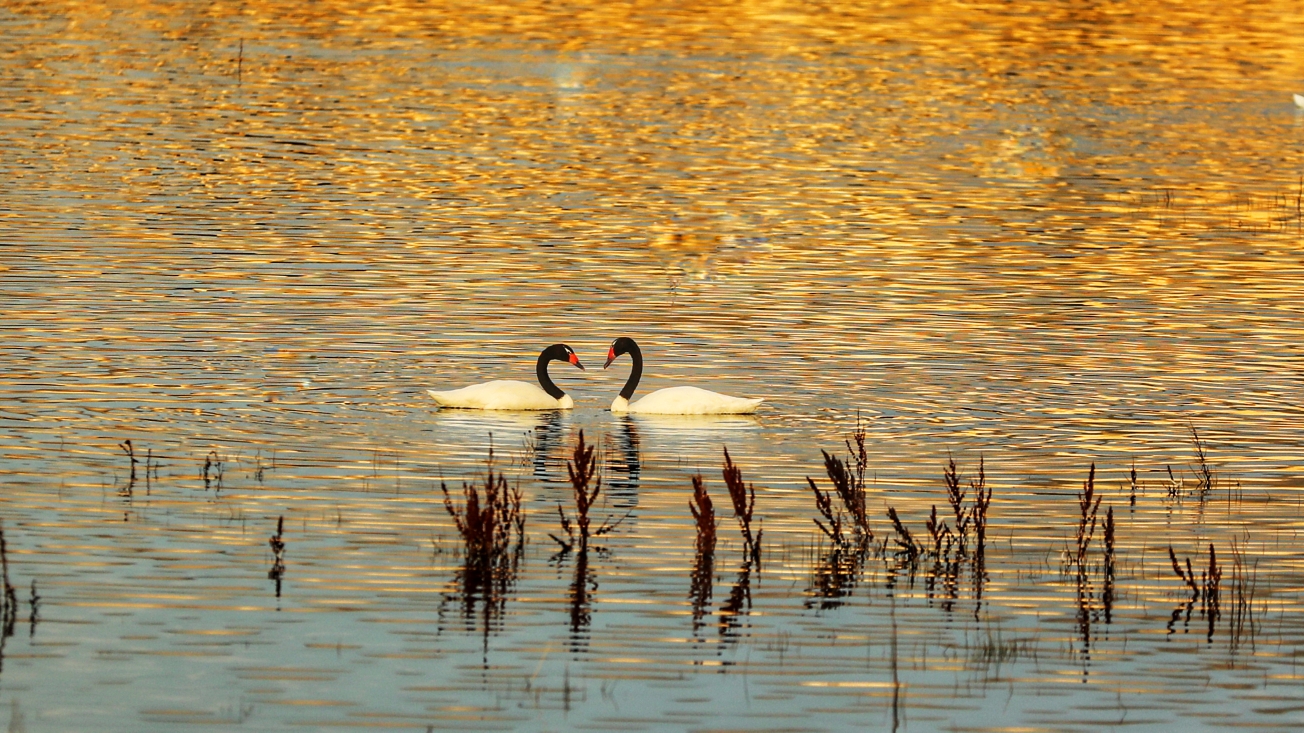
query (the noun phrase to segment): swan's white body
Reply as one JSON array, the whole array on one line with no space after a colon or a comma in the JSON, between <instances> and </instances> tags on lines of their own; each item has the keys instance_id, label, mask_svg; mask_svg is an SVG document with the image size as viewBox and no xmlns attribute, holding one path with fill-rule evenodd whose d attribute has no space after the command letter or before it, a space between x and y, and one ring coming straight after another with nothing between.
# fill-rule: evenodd
<instances>
[{"instance_id":1,"label":"swan's white body","mask_svg":"<svg viewBox=\"0 0 1304 733\"><path fill-rule=\"evenodd\" d=\"M691 386L681 386L657 390L632 403L619 395L612 403L611 412L620 413L678 415L706 415L754 413L764 398L743 398L730 396Z\"/></svg>"},{"instance_id":2,"label":"swan's white body","mask_svg":"<svg viewBox=\"0 0 1304 733\"><path fill-rule=\"evenodd\" d=\"M525 410L529 411L567 409L573 408L574 403L570 395L565 394L560 398L554 398L537 385L515 380L497 380L453 390L444 391L426 390L439 405L446 407L492 410Z\"/></svg>"},{"instance_id":3,"label":"swan's white body","mask_svg":"<svg viewBox=\"0 0 1304 733\"><path fill-rule=\"evenodd\" d=\"M1304 108L1304 95L1297 94L1293 94L1293 98L1295 103L1297 107Z\"/></svg>"}]
</instances>

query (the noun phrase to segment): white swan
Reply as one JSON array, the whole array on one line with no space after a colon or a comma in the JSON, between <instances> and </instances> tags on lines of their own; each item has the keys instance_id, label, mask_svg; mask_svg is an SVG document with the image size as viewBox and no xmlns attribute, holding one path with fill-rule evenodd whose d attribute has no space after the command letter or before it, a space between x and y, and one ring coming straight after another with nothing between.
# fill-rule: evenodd
<instances>
[{"instance_id":1,"label":"white swan","mask_svg":"<svg viewBox=\"0 0 1304 733\"><path fill-rule=\"evenodd\" d=\"M540 387L526 382L511 380L498 380L447 391L426 390L440 406L447 407L492 410L542 410L571 409L574 404L573 399L554 384L547 373L547 366L550 361L566 362L585 370L574 351L566 344L554 344L541 352L536 365L536 372Z\"/></svg>"},{"instance_id":2,"label":"white swan","mask_svg":"<svg viewBox=\"0 0 1304 733\"><path fill-rule=\"evenodd\" d=\"M629 400L637 387L642 375L643 361L641 350L633 339L621 337L612 342L604 369L608 367L619 355L629 353L633 361L633 369L629 378L610 408L613 413L694 415L740 414L755 412L764 399L742 398L730 396L691 386L674 387L657 390L631 404Z\"/></svg>"},{"instance_id":3,"label":"white swan","mask_svg":"<svg viewBox=\"0 0 1304 733\"><path fill-rule=\"evenodd\" d=\"M1304 108L1304 96L1297 93L1293 94L1293 99L1297 107Z\"/></svg>"}]
</instances>

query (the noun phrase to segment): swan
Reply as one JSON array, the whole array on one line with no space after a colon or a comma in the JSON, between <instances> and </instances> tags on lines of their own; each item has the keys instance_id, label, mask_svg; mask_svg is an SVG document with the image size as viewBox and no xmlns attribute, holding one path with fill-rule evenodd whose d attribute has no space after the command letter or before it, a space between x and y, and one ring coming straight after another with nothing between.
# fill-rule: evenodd
<instances>
[{"instance_id":1,"label":"swan","mask_svg":"<svg viewBox=\"0 0 1304 733\"><path fill-rule=\"evenodd\" d=\"M642 375L643 359L640 348L632 338L621 337L614 340L610 348L604 370L621 354L630 354L633 362L633 369L626 383L610 407L613 413L696 415L739 414L755 412L764 399L741 398L730 396L691 386L674 387L657 390L631 404L629 400L636 389Z\"/></svg>"},{"instance_id":2,"label":"swan","mask_svg":"<svg viewBox=\"0 0 1304 733\"><path fill-rule=\"evenodd\" d=\"M497 380L448 391L426 390L440 406L488 410L542 410L571 409L574 404L573 399L553 383L546 370L550 361L568 362L581 370L585 370L573 350L564 344L555 344L543 350L539 355L536 367L538 381L542 388L526 382L511 380Z\"/></svg>"},{"instance_id":3,"label":"swan","mask_svg":"<svg viewBox=\"0 0 1304 733\"><path fill-rule=\"evenodd\" d=\"M1297 107L1304 108L1304 96L1297 93L1293 95L1293 99Z\"/></svg>"}]
</instances>

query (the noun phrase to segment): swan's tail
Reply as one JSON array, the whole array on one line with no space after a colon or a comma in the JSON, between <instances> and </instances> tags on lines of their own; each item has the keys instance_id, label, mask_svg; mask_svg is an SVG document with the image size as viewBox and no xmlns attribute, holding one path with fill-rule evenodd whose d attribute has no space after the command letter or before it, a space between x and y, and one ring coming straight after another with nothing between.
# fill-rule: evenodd
<instances>
[{"instance_id":1,"label":"swan's tail","mask_svg":"<svg viewBox=\"0 0 1304 733\"><path fill-rule=\"evenodd\" d=\"M427 392L434 400L437 404L442 406L449 404L447 393L434 390L427 390Z\"/></svg>"},{"instance_id":2,"label":"swan's tail","mask_svg":"<svg viewBox=\"0 0 1304 733\"><path fill-rule=\"evenodd\" d=\"M764 398L740 398L739 402L745 404L738 405L737 414L747 414L756 412L760 404L764 402Z\"/></svg>"}]
</instances>

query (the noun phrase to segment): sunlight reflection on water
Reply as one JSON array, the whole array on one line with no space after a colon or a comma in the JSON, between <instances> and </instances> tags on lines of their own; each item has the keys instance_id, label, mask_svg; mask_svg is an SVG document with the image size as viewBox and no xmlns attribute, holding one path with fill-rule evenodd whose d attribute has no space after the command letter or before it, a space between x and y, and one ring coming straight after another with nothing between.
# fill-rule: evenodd
<instances>
[{"instance_id":1,"label":"sunlight reflection on water","mask_svg":"<svg viewBox=\"0 0 1304 733\"><path fill-rule=\"evenodd\" d=\"M1267 3L1215 14L1199 8L974 5L597 7L257 3L246 6L57 6L33 0L3 9L0 228L0 452L6 489L0 504L17 607L0 647L11 729L176 729L183 726L625 729L1096 728L1299 724L1300 475L1300 113L1290 106L1298 7ZM553 374L577 409L528 415L436 410L424 390L530 377L540 347L565 341L592 365L617 335L637 336L649 361L639 394L682 383L767 399L756 417L688 419L608 413L629 367ZM495 463L525 495L527 545L500 589L467 591L467 562L439 487L478 481L492 444ZM941 474L949 456L972 481L981 457L994 496L984 561L899 563L888 507L921 539L932 507L952 524ZM867 434L870 523L889 555L854 564L819 537L808 476L828 490L820 449L838 452L859 419ZM587 555L557 554L557 504L572 502L566 464L580 430L598 449L604 484L594 521L618 523ZM1116 512L1118 557L1107 587L1099 534L1080 573L1065 561L1079 519L1078 494L1094 461L1102 509ZM748 564L719 468L726 445L756 492L763 561ZM695 553L690 478L700 472L716 506L719 540L709 566ZM1193 600L1168 551L1208 576L1211 543L1224 573L1220 611ZM278 584L267 538L285 517L286 566ZM1200 490L1193 427L1216 470L1214 488Z\"/></svg>"}]
</instances>

